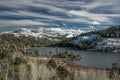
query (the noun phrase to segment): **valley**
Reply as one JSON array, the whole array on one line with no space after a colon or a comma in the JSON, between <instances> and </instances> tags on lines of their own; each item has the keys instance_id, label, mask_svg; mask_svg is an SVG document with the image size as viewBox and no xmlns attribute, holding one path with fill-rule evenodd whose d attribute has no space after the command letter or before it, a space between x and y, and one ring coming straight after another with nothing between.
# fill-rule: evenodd
<instances>
[{"instance_id":1,"label":"valley","mask_svg":"<svg viewBox=\"0 0 120 80\"><path fill-rule=\"evenodd\" d=\"M116 26L111 28L107 29L106 28L105 32L108 31L108 36L103 34L104 30L92 32L81 33L80 35L76 35L69 38L65 36L67 34L60 36L53 36L45 35L41 37L40 34L36 33L30 30L24 29L23 29L19 31L8 32L4 32L0 33L0 75L0 79L3 80L55 80L91 80L102 80L108 80L112 79L115 80L119 79L119 68L120 64L119 62L120 60L119 55L120 57L119 50L119 43L120 45L119 35L113 34L116 32ZM111 32L109 29L114 29L115 31ZM109 35L109 33L112 34L114 35Z\"/></svg>"}]
</instances>

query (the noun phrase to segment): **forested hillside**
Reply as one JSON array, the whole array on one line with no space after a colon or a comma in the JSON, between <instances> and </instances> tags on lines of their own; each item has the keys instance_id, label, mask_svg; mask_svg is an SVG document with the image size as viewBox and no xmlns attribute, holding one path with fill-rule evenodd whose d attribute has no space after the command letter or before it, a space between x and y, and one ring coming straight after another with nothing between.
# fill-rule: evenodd
<instances>
[{"instance_id":1,"label":"forested hillside","mask_svg":"<svg viewBox=\"0 0 120 80\"><path fill-rule=\"evenodd\" d=\"M95 33L101 35L102 37L106 37L107 38L108 37L108 38L116 38L117 37L120 38L120 25L119 26L114 26L104 30L97 31ZM94 33L94 32L93 32Z\"/></svg>"},{"instance_id":2,"label":"forested hillside","mask_svg":"<svg viewBox=\"0 0 120 80\"><path fill-rule=\"evenodd\" d=\"M24 35L16 36L12 33L0 33L0 42L2 43L6 42L10 44L15 44L13 45L19 46L32 47L37 47L48 46L57 42L58 41L51 38L50 39L48 38L41 38L29 35L28 36Z\"/></svg>"},{"instance_id":3,"label":"forested hillside","mask_svg":"<svg viewBox=\"0 0 120 80\"><path fill-rule=\"evenodd\" d=\"M103 40L105 39L103 38L115 38L113 39L118 38L120 38L120 26L113 26L115 27L111 27L107 29L103 30L93 31L81 34L81 35L71 38L67 39L60 43L56 44L56 46L65 47L72 47L77 48L81 50L82 49L91 49L96 47L98 43L99 42Z\"/></svg>"}]
</instances>

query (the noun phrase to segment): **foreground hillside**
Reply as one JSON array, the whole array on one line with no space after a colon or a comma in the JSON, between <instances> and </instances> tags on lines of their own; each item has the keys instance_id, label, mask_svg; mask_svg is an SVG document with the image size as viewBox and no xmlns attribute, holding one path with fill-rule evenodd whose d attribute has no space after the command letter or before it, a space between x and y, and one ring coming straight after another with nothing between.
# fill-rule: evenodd
<instances>
[{"instance_id":1,"label":"foreground hillside","mask_svg":"<svg viewBox=\"0 0 120 80\"><path fill-rule=\"evenodd\" d=\"M20 53L18 54L20 55L17 54L15 59L14 64L9 65L9 67L5 68L4 67L5 63L0 64L1 68L0 69L0 80L97 80L95 79L100 80L109 80L110 78L110 76L109 71L107 71L99 69L91 68L79 65L77 65L71 62L65 60L57 59L53 59L45 57L35 57L25 56ZM114 80L117 80L117 78L114 78Z\"/></svg>"},{"instance_id":2,"label":"foreground hillside","mask_svg":"<svg viewBox=\"0 0 120 80\"><path fill-rule=\"evenodd\" d=\"M21 65L19 66L19 70L22 72L24 72L24 74L22 73L21 75L19 72L19 74L19 78L17 79L24 80L28 79L24 77L26 77L25 75L27 72L27 76L28 74L30 78L29 80L90 80L88 79L95 80L102 80L100 79L105 80L109 80L109 75L106 71L97 69L86 68L82 67L77 67L77 68L61 61L59 61L55 60L55 61L57 65L58 66L54 67L50 65L46 65L49 61L47 63L46 59L44 62L44 60L32 58L31 60L30 58L29 66L31 66L31 70L30 71L26 71L25 67L24 69L25 65ZM22 77L20 77L20 76L24 76ZM53 64L52 62L51 64Z\"/></svg>"}]
</instances>

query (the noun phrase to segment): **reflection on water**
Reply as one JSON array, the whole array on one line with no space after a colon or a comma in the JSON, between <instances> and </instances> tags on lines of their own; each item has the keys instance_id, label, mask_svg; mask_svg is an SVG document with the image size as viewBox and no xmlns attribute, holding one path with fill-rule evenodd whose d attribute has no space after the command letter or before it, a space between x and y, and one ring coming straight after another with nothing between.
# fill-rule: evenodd
<instances>
[{"instance_id":1,"label":"reflection on water","mask_svg":"<svg viewBox=\"0 0 120 80\"><path fill-rule=\"evenodd\" d=\"M74 62L80 64L91 67L106 68L110 68L113 62L114 63L118 63L119 67L120 65L120 54L118 53L113 53L107 52L109 53L105 52L97 52L83 51L78 50L70 48L57 48L47 47L43 47L45 48L40 48L40 53L46 55L47 53L48 55L51 50L52 54L55 54L57 52L63 52L67 50L70 52L74 52L76 54L81 54L79 55L83 58L79 61L76 61ZM33 51L32 47L30 50Z\"/></svg>"}]
</instances>

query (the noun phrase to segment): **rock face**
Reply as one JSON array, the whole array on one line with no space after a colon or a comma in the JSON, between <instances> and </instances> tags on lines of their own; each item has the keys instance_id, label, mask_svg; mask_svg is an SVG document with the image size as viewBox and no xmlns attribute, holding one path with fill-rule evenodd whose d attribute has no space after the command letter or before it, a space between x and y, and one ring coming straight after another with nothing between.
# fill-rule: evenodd
<instances>
[{"instance_id":1,"label":"rock face","mask_svg":"<svg viewBox=\"0 0 120 80\"><path fill-rule=\"evenodd\" d=\"M58 64L58 66L61 65L65 67L69 72L70 70L71 75L69 76L67 76L63 79L61 79L58 75L58 73L56 69L54 68L48 68L46 64L47 64L48 60L49 59L46 59L42 60L44 59L34 58L29 58L29 60L27 64L22 64L18 66L16 66L15 71L16 71L15 76L15 80L109 80L108 77L109 79L108 74L108 72L103 70L92 68L88 68L83 66L79 66L74 64L65 62L64 61L61 63L64 63L64 65L60 64ZM55 61L58 63L60 63L60 61Z\"/></svg>"}]
</instances>

